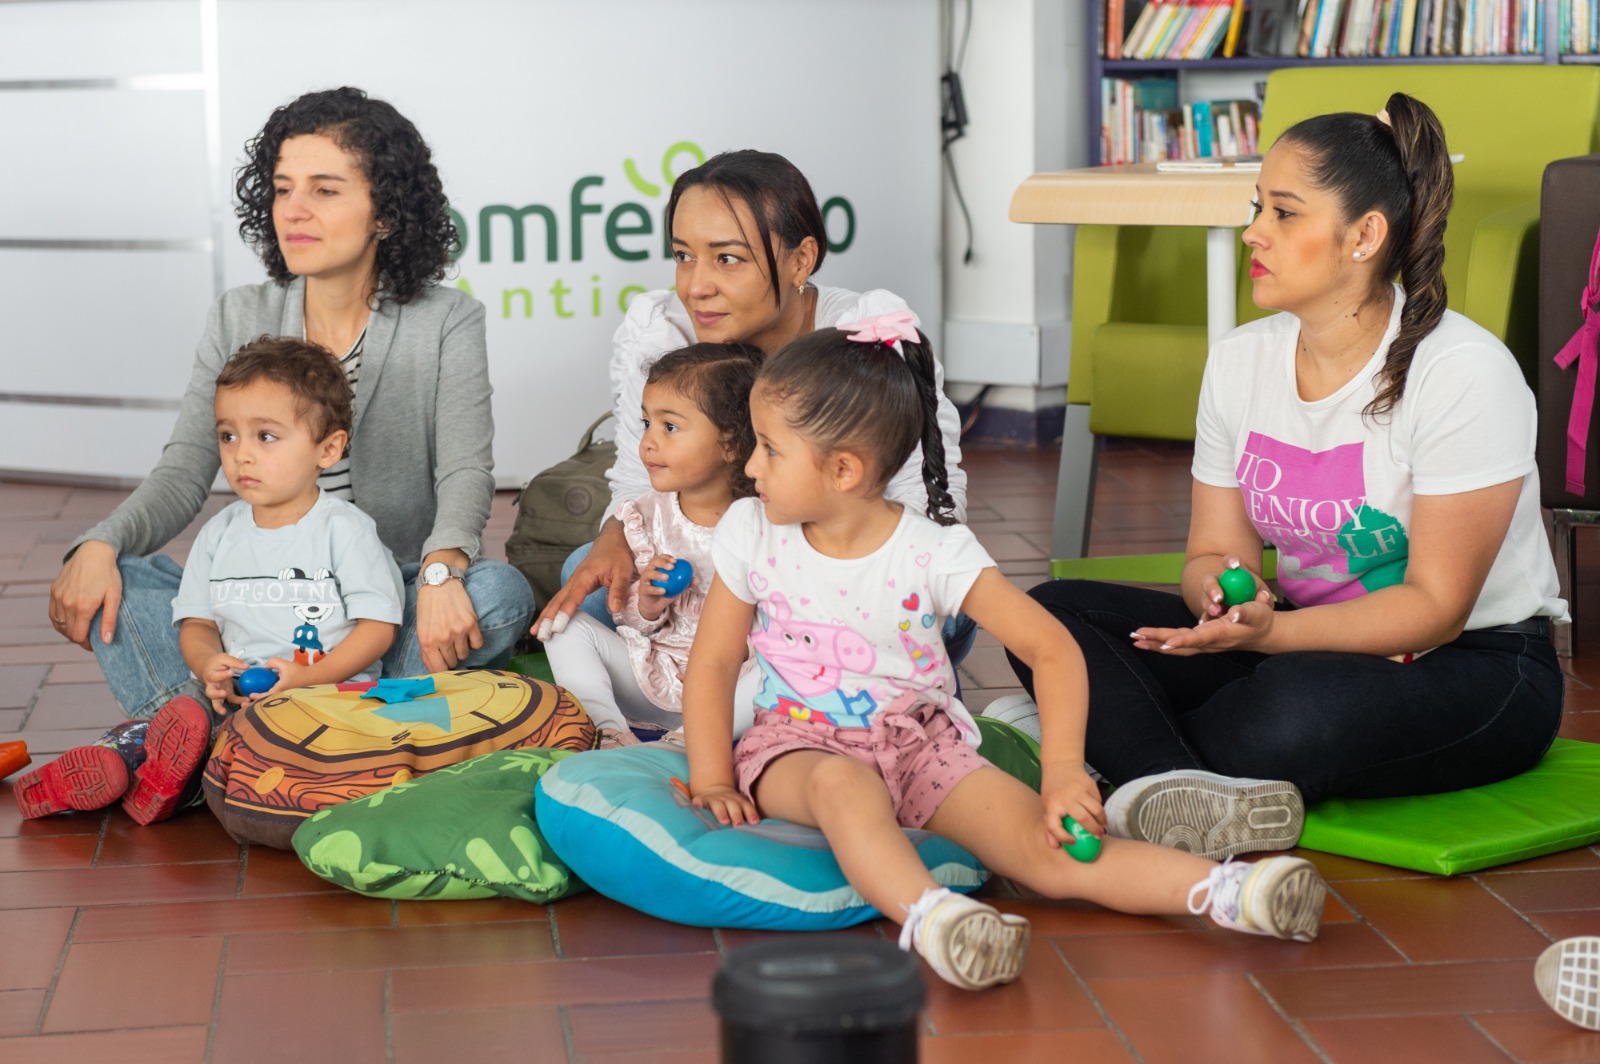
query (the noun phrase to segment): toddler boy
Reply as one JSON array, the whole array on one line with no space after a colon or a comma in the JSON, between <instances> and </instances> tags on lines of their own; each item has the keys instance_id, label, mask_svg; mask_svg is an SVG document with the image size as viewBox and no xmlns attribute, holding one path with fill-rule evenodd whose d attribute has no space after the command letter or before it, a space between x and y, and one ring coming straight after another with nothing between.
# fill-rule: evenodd
<instances>
[{"instance_id":1,"label":"toddler boy","mask_svg":"<svg viewBox=\"0 0 1600 1064\"><path fill-rule=\"evenodd\" d=\"M297 339L262 337L236 352L218 376L214 404L221 468L239 499L204 524L190 553L173 606L181 652L195 678L195 695L180 695L157 711L144 738L143 763L135 765L122 804L133 820L146 824L169 817L192 799L215 726L235 707L286 689L375 678L402 619L404 597L400 572L370 517L350 503L320 491L317 475L344 456L352 425L352 395L342 368L321 348ZM69 751L61 761L17 781L17 798L25 817L85 806L72 793L79 751ZM276 671L279 681L262 695L240 696L233 683L238 673L257 664ZM87 746L79 750L123 761L129 751Z\"/></svg>"}]
</instances>

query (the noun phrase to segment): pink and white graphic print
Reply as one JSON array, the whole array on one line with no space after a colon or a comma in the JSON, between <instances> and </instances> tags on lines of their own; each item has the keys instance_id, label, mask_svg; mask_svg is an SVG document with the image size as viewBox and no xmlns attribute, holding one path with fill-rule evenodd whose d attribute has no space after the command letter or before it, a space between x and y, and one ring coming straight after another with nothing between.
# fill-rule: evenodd
<instances>
[{"instance_id":1,"label":"pink and white graphic print","mask_svg":"<svg viewBox=\"0 0 1600 1064\"><path fill-rule=\"evenodd\" d=\"M1368 505L1363 460L1364 444L1357 442L1316 453L1252 431L1235 471L1249 517L1264 539L1279 549L1279 578L1288 597L1299 606L1344 601L1403 580L1408 552L1408 535L1398 519Z\"/></svg>"}]
</instances>

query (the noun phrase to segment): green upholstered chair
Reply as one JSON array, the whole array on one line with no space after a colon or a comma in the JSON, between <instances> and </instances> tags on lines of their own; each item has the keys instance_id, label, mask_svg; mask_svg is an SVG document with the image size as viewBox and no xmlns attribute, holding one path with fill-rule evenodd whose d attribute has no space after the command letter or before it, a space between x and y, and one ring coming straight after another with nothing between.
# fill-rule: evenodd
<instances>
[{"instance_id":1,"label":"green upholstered chair","mask_svg":"<svg viewBox=\"0 0 1600 1064\"><path fill-rule=\"evenodd\" d=\"M1507 341L1531 379L1536 349L1537 229L1539 190L1544 167L1553 160L1589 152L1600 143L1600 69L1574 67L1464 64L1293 68L1273 71L1268 79L1261 134L1263 146L1302 118L1338 110L1377 111L1392 91L1404 91L1426 102L1440 117L1452 152L1466 155L1456 171L1456 200L1446 235L1445 272L1450 305ZM1204 233L1201 229L1081 226L1076 230L1069 404L1089 404L1089 430L1095 434L1192 440L1200 379L1206 355ZM1251 299L1246 256L1240 256L1239 322L1263 316Z\"/></svg>"},{"instance_id":2,"label":"green upholstered chair","mask_svg":"<svg viewBox=\"0 0 1600 1064\"><path fill-rule=\"evenodd\" d=\"M1600 70L1587 67L1460 64L1301 67L1273 70L1268 79L1260 138L1264 148L1296 121L1318 114L1347 110L1375 113L1393 91L1407 92L1434 108L1445 128L1450 150L1466 157L1456 170L1455 204L1446 233L1445 273L1450 305L1504 339L1533 381L1537 342L1537 224L1542 173L1548 162L1600 148ZM1207 346L1204 229L1082 225L1076 230L1068 402L1052 555L1066 563L1056 575L1077 575L1070 560L1086 552L1094 478L1093 435L1192 440ZM1240 255L1237 309L1240 323L1264 316L1252 301L1246 255Z\"/></svg>"}]
</instances>

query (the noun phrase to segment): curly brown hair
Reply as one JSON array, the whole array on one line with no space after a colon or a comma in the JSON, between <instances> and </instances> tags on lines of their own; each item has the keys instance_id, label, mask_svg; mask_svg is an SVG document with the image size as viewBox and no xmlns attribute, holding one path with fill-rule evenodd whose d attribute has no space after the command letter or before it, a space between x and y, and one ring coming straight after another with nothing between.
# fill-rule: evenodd
<instances>
[{"instance_id":1,"label":"curly brown hair","mask_svg":"<svg viewBox=\"0 0 1600 1064\"><path fill-rule=\"evenodd\" d=\"M376 218L389 235L378 244L377 263L379 298L403 305L443 278L460 239L450 215L448 202L429 148L412 123L387 102L370 98L359 88L345 87L305 94L274 111L259 134L245 145L249 161L236 172L237 215L241 237L255 249L272 280L284 285L292 278L279 247L272 214L275 191L273 178L282 144L289 137L322 134L330 137L353 157L370 186Z\"/></svg>"}]
</instances>

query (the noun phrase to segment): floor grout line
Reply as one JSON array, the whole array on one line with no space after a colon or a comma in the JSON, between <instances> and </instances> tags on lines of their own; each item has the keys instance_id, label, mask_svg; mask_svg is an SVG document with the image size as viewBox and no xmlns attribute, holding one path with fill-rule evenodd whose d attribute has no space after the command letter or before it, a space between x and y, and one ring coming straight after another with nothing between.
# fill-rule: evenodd
<instances>
[{"instance_id":1,"label":"floor grout line","mask_svg":"<svg viewBox=\"0 0 1600 1064\"><path fill-rule=\"evenodd\" d=\"M43 1025L53 1002L60 978L64 970L66 960L74 941L77 928L83 912L82 907L76 907L64 941L59 954L58 959L45 993L36 1022L34 1034L44 1036Z\"/></svg>"},{"instance_id":2,"label":"floor grout line","mask_svg":"<svg viewBox=\"0 0 1600 1064\"><path fill-rule=\"evenodd\" d=\"M210 1064L214 1055L215 1044L221 1028L221 1006L224 994L226 974L231 945L231 937L224 934L220 950L210 1018L206 1028L207 1033L203 1059L206 1064Z\"/></svg>"}]
</instances>

